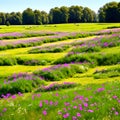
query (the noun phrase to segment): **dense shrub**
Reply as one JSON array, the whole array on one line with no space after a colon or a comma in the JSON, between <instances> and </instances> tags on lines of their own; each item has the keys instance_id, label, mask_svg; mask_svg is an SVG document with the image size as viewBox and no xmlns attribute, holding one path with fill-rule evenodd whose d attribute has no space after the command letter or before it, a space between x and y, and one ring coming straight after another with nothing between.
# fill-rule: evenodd
<instances>
[{"instance_id":1,"label":"dense shrub","mask_svg":"<svg viewBox=\"0 0 120 120\"><path fill-rule=\"evenodd\" d=\"M36 53L53 53L62 52L66 50L71 46L69 45L52 45L50 46L44 47L40 47L32 48L32 49L27 52L29 53L33 53L31 54Z\"/></svg>"},{"instance_id":2,"label":"dense shrub","mask_svg":"<svg viewBox=\"0 0 120 120\"><path fill-rule=\"evenodd\" d=\"M118 53L111 53L107 54L98 54L96 57L95 55L96 62L97 60L98 65L111 65L118 64L120 61L120 54ZM93 58L94 58L94 57L93 56Z\"/></svg>"},{"instance_id":3,"label":"dense shrub","mask_svg":"<svg viewBox=\"0 0 120 120\"><path fill-rule=\"evenodd\" d=\"M4 57L0 57L0 66L1 66L8 65L6 66L16 65L17 64L17 60L13 57L6 57L2 56Z\"/></svg>"},{"instance_id":4,"label":"dense shrub","mask_svg":"<svg viewBox=\"0 0 120 120\"><path fill-rule=\"evenodd\" d=\"M120 76L120 67L116 66L118 67L113 67L108 69L104 69L99 71L98 70L94 72L93 77L96 79L105 78L103 79L107 78L116 77Z\"/></svg>"},{"instance_id":5,"label":"dense shrub","mask_svg":"<svg viewBox=\"0 0 120 120\"><path fill-rule=\"evenodd\" d=\"M65 82L61 84L55 83L53 83L47 86L43 86L39 87L37 91L35 92L44 92L57 90L71 88L76 87L78 85L76 83L66 82Z\"/></svg>"},{"instance_id":6,"label":"dense shrub","mask_svg":"<svg viewBox=\"0 0 120 120\"><path fill-rule=\"evenodd\" d=\"M19 57L16 57L17 61L18 64L23 65L32 65L30 66L37 65L45 65L51 62L52 61L46 60L42 59L44 60L40 59L42 60L36 59L27 59Z\"/></svg>"},{"instance_id":7,"label":"dense shrub","mask_svg":"<svg viewBox=\"0 0 120 120\"><path fill-rule=\"evenodd\" d=\"M94 66L100 65L98 66L105 65L111 65L118 64L120 61L120 54L118 53L104 54L100 53L100 54L95 53L97 54L75 54L68 56L63 57L65 58L61 58L55 61L54 64L60 64L69 63L76 62L74 63L78 62L82 64L86 63L90 63L88 64Z\"/></svg>"},{"instance_id":8,"label":"dense shrub","mask_svg":"<svg viewBox=\"0 0 120 120\"><path fill-rule=\"evenodd\" d=\"M87 46L79 47L80 46L76 47L71 51L75 53L89 52L99 52L101 49L101 47L97 46L93 46L89 47Z\"/></svg>"},{"instance_id":9,"label":"dense shrub","mask_svg":"<svg viewBox=\"0 0 120 120\"><path fill-rule=\"evenodd\" d=\"M103 48L112 47L119 46L120 44L120 39L119 34L115 34L108 36L104 36L97 38L97 37L91 40L83 42L78 42L77 44L77 41L74 45L75 47L71 50L69 54L72 53L76 54L74 53L92 52L98 52Z\"/></svg>"},{"instance_id":10,"label":"dense shrub","mask_svg":"<svg viewBox=\"0 0 120 120\"><path fill-rule=\"evenodd\" d=\"M68 56L68 55L55 61L54 64L58 64L71 63L75 62L84 63L85 61L88 62L92 62L92 61L88 55L82 54L75 54Z\"/></svg>"},{"instance_id":11,"label":"dense shrub","mask_svg":"<svg viewBox=\"0 0 120 120\"><path fill-rule=\"evenodd\" d=\"M82 73L88 70L87 69L86 67L75 64L69 64L71 65L67 64L63 64L65 65L58 65L48 68L42 69L44 70L35 71L34 74L43 78L48 81L50 80L51 81L55 81L70 77L71 77L76 73Z\"/></svg>"},{"instance_id":12,"label":"dense shrub","mask_svg":"<svg viewBox=\"0 0 120 120\"><path fill-rule=\"evenodd\" d=\"M45 65L52 62L53 61L47 60L42 59L44 60L41 59L28 59L20 57L8 57L2 56L4 57L0 57L0 66L6 66L4 65L8 66L17 65L17 64L22 65L32 65L30 66L37 65Z\"/></svg>"},{"instance_id":13,"label":"dense shrub","mask_svg":"<svg viewBox=\"0 0 120 120\"><path fill-rule=\"evenodd\" d=\"M24 74L22 73L18 73L20 74L15 74L11 76L10 75L7 79L9 80L3 82L5 83L1 86L0 87L0 97L2 94L6 95L7 93L14 94L18 93L19 92L23 93L27 92L31 92L34 88L40 87L41 85L45 85L45 81L43 80L39 77L32 75L24 73Z\"/></svg>"}]
</instances>

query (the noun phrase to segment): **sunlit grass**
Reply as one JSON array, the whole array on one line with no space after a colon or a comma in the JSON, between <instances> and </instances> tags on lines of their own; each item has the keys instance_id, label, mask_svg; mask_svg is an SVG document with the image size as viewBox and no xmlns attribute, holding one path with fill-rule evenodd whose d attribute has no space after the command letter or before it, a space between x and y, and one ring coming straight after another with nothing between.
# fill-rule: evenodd
<instances>
[{"instance_id":1,"label":"sunlit grass","mask_svg":"<svg viewBox=\"0 0 120 120\"><path fill-rule=\"evenodd\" d=\"M118 47L105 48L101 50L101 52L106 53L120 53L120 46L116 46Z\"/></svg>"},{"instance_id":2,"label":"sunlit grass","mask_svg":"<svg viewBox=\"0 0 120 120\"><path fill-rule=\"evenodd\" d=\"M68 53L64 52L62 53L47 53L33 54L27 54L17 55L14 57L20 57L26 59L32 59L45 60L56 60L63 57Z\"/></svg>"},{"instance_id":3,"label":"sunlit grass","mask_svg":"<svg viewBox=\"0 0 120 120\"><path fill-rule=\"evenodd\" d=\"M120 77L110 78L105 79L101 79L97 80L99 79L95 79L92 77L87 77L79 78L75 77L77 78L71 78L65 79L62 81L61 81L57 83L68 82L73 82L78 83L82 85L93 84L101 84L106 82L119 81L120 81Z\"/></svg>"},{"instance_id":4,"label":"sunlit grass","mask_svg":"<svg viewBox=\"0 0 120 120\"><path fill-rule=\"evenodd\" d=\"M10 55L23 54L27 54L27 51L31 49L31 47L26 47L28 48L22 48L12 49L8 50L10 49L6 50L0 51L0 55Z\"/></svg>"},{"instance_id":5,"label":"sunlit grass","mask_svg":"<svg viewBox=\"0 0 120 120\"><path fill-rule=\"evenodd\" d=\"M54 81L58 83L69 82L73 82L78 83L83 85L90 84L101 84L107 82L114 81L118 80L116 81L120 81L120 77L109 78L105 79L96 79L92 76L95 71L98 70L103 70L104 69L105 70L109 68L116 67L120 67L119 63L118 65L104 66L98 66L94 68L89 68L87 72L80 74L76 74L72 77L67 79L64 79L60 81ZM49 84L51 83L50 81Z\"/></svg>"},{"instance_id":6,"label":"sunlit grass","mask_svg":"<svg viewBox=\"0 0 120 120\"><path fill-rule=\"evenodd\" d=\"M74 82L78 84L78 86L74 88L57 90L48 92L39 92L35 89L33 89L31 93L26 93L21 96L15 98L1 99L0 97L0 120L40 120L41 116L43 119L41 120L63 120L63 116L59 117L58 112L59 111L64 110L62 109L68 106L65 106L65 102L70 102L71 106L70 110L66 111L69 112L71 116L76 115L77 111L81 113L84 120L89 120L89 118L91 118L90 120L110 120L109 117L111 117L111 120L115 117L115 120L119 120L119 116L115 116L115 114L111 113L111 108L114 107L119 113L119 104L114 99L111 101L113 95L117 95L119 99L120 94L119 89L118 89L120 85L119 82L114 83L116 82L114 81L120 81L120 77L116 77L100 78L96 79L94 76L94 72L97 71L109 69L113 67L114 68L120 67L120 64L115 65L105 66L97 66L94 68L89 68L88 66L88 71L84 73L75 74L66 79L61 78L60 82L55 80L55 82L59 83L70 82ZM33 66L16 65L10 66L0 66L0 88L3 84L4 80L5 79L9 76L15 73L17 73L26 72L30 74L39 69L50 67L54 61L64 57L69 51L72 47L65 51L60 53L48 53L32 54L28 54L28 51L34 47L28 47L26 48L20 48L0 51L0 56L5 57L20 57L21 59L34 60L45 60L49 62L43 66L39 65ZM100 24L96 23L90 24L92 23L83 24L80 23L76 24L61 24L53 25L23 26L25 25L19 26L0 26L0 33L12 32L37 31L58 31L67 32L65 31L72 32L85 32L102 30L112 26L120 26L120 24L114 23L105 23ZM88 113L88 115L86 110L80 111L78 108L78 111L74 110L73 107L75 105L73 101L76 94L82 96L89 99L88 103L90 103L89 105L94 103L98 103L98 106L95 108L90 106L89 110L90 109L94 110L93 117L92 115L91 117L92 113ZM79 53L82 54L91 55L95 55L101 53L106 55L111 53L115 53L119 54L120 52L120 47L118 46L119 47L101 48L100 52L88 53ZM75 42L75 41L80 40L84 41L87 40L94 38L95 36L91 37L74 39L69 40L65 40L51 43L47 43L40 45L43 46L58 45L63 44ZM39 106L41 99L42 101L46 100L55 102L58 101L58 106L49 106L48 104L44 104L40 109L40 106ZM96 94L92 94L96 91L101 87L107 87L104 89L106 90ZM43 110L46 110L48 112L46 116L43 115ZM108 82L106 86L100 85L100 84ZM91 88L91 90L86 90L88 89L84 86L90 86L87 88ZM50 81L45 83L49 84L54 83ZM83 115L87 115L89 117L84 118L85 116ZM4 108L8 109L4 112ZM12 39L8 41L13 41ZM78 104L81 101L79 100ZM14 95L14 97L16 96L18 95ZM92 99L89 97L93 97ZM113 82L114 84L110 83ZM107 92L112 91L109 93ZM63 97L68 96L65 98ZM81 116L80 119L82 119ZM71 118L68 119L71 120ZM32 39L34 38L29 38ZM41 96L36 96L39 95Z\"/></svg>"},{"instance_id":7,"label":"sunlit grass","mask_svg":"<svg viewBox=\"0 0 120 120\"><path fill-rule=\"evenodd\" d=\"M7 50L4 50L0 51L0 55L9 55L22 54L27 54L27 52L31 49L35 47L28 47L26 48L19 48ZM91 36L93 37L82 38L74 39L59 41L51 43L45 43L39 46L41 46L41 47L53 45L66 44L72 43L77 41L81 41L90 40L95 37L97 36ZM6 41L7 43L7 40Z\"/></svg>"},{"instance_id":8,"label":"sunlit grass","mask_svg":"<svg viewBox=\"0 0 120 120\"><path fill-rule=\"evenodd\" d=\"M14 66L0 66L0 77L5 77L15 73L24 72L29 72L30 73L38 69L41 69L49 66L28 66L20 65L16 65Z\"/></svg>"},{"instance_id":9,"label":"sunlit grass","mask_svg":"<svg viewBox=\"0 0 120 120\"><path fill-rule=\"evenodd\" d=\"M119 23L78 23L76 24L60 24L44 25L35 25L25 26L27 25L16 26L12 25L14 26L0 26L1 29L0 30L1 33L10 32L17 32L15 31L19 32L28 31L33 31L37 30L40 31L38 30L45 31L62 31L66 32L65 31L72 32L76 31L74 32L80 31L78 32L89 31L96 31L100 30L105 29L108 27L117 26L119 26Z\"/></svg>"},{"instance_id":10,"label":"sunlit grass","mask_svg":"<svg viewBox=\"0 0 120 120\"><path fill-rule=\"evenodd\" d=\"M103 85L98 84L94 84L83 86L79 86L74 88L61 90L59 92L58 90L47 92L39 92L30 94L28 93L21 96L15 96L4 100L0 100L1 107L1 111L5 108L7 109L1 117L1 118L5 119L6 118L10 118L10 120L21 120L25 118L27 120L37 120L42 118L42 120L57 120L59 117L59 120L64 120L63 115L69 112L69 116L65 119L72 120L72 116L75 116L78 112L82 116L78 116L78 119L85 120L119 120L120 116L119 117L119 112L120 108L119 101L120 92L119 91L120 83L118 82L108 82L110 83L102 84ZM47 111L47 114L44 114L43 111ZM80 109L80 105L82 105L82 109ZM118 111L118 115L114 113ZM90 110L93 112L88 112L88 110ZM63 114L58 114L58 112L60 112ZM42 103L41 105L40 107L40 103ZM49 103L53 102L52 103L52 104Z\"/></svg>"}]
</instances>

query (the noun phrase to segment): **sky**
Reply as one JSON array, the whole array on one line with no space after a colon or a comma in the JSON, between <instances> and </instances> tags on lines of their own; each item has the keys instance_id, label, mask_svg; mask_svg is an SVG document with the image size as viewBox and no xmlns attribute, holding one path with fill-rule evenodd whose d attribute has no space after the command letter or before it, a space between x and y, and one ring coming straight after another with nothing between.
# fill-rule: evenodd
<instances>
[{"instance_id":1,"label":"sky","mask_svg":"<svg viewBox=\"0 0 120 120\"><path fill-rule=\"evenodd\" d=\"M17 11L21 12L27 8L32 8L34 10L36 9L41 10L45 10L43 11L49 12L50 9L56 7L64 6L68 6L68 7L72 5L77 5L85 7L89 7L90 8L96 12L97 12L99 8L103 6L105 4L112 1L113 0L0 0L0 12L9 12L9 13L14 11L15 12L19 12ZM120 2L120 0L115 0L116 2Z\"/></svg>"}]
</instances>

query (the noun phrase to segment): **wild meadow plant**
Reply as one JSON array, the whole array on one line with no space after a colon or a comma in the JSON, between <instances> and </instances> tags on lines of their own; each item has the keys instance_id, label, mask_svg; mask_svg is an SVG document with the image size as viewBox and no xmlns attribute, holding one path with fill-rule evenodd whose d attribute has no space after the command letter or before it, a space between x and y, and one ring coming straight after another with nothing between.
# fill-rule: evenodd
<instances>
[{"instance_id":1,"label":"wild meadow plant","mask_svg":"<svg viewBox=\"0 0 120 120\"><path fill-rule=\"evenodd\" d=\"M14 94L19 92L23 93L28 92L32 92L32 90L41 86L45 85L45 81L56 81L60 80L64 78L72 77L75 73L82 73L88 70L87 69L85 66L81 66L76 64L65 64L63 65L57 65L52 67L46 68L45 69L36 71L32 74L26 73L22 73L14 74L11 76L10 76L4 80L4 84L2 86L1 84L0 91L0 95L9 93ZM64 87L63 85L62 87Z\"/></svg>"},{"instance_id":2,"label":"wild meadow plant","mask_svg":"<svg viewBox=\"0 0 120 120\"><path fill-rule=\"evenodd\" d=\"M54 91L63 89L76 87L78 84L73 82L65 82L60 84L58 83L53 83L49 85L45 86L44 85L38 88L39 89L35 92L43 92ZM79 85L80 85L80 84L79 83Z\"/></svg>"},{"instance_id":3,"label":"wild meadow plant","mask_svg":"<svg viewBox=\"0 0 120 120\"><path fill-rule=\"evenodd\" d=\"M2 98L2 95L6 95L7 93L14 94L18 93L19 92L23 93L28 92L32 92L32 90L36 88L42 86L40 85L45 85L45 81L40 77L36 76L32 74L24 73L17 73L19 74L14 74L11 76L10 76L4 80L4 85L3 83L0 87L0 95Z\"/></svg>"},{"instance_id":4,"label":"wild meadow plant","mask_svg":"<svg viewBox=\"0 0 120 120\"><path fill-rule=\"evenodd\" d=\"M103 79L108 78L112 78L120 76L120 67L119 66L117 67L112 67L108 69L104 69L95 71L93 75L94 78L96 79L105 78Z\"/></svg>"},{"instance_id":5,"label":"wild meadow plant","mask_svg":"<svg viewBox=\"0 0 120 120\"><path fill-rule=\"evenodd\" d=\"M28 65L32 66L37 65L45 65L49 63L49 65L52 61L51 60L37 59L29 59L31 58L26 59L23 57L16 57L4 56L0 56L0 66L5 66L5 65L9 66L18 65Z\"/></svg>"},{"instance_id":6,"label":"wild meadow plant","mask_svg":"<svg viewBox=\"0 0 120 120\"><path fill-rule=\"evenodd\" d=\"M67 64L72 63L78 63L84 65L86 65L90 67L100 66L107 65L112 65L119 64L120 62L120 54L118 53L105 53L107 54L100 53L97 53L93 54L73 54L68 56L68 55L55 61L54 64L60 64L69 63Z\"/></svg>"},{"instance_id":7,"label":"wild meadow plant","mask_svg":"<svg viewBox=\"0 0 120 120\"><path fill-rule=\"evenodd\" d=\"M34 72L34 74L41 77L47 81L58 81L65 78L71 77L75 74L78 73L82 73L86 72L88 68L82 65L76 64L68 64L64 63L66 64L61 64L53 66L54 67L45 68L42 70L38 70Z\"/></svg>"},{"instance_id":8,"label":"wild meadow plant","mask_svg":"<svg viewBox=\"0 0 120 120\"><path fill-rule=\"evenodd\" d=\"M55 45L51 45L43 47L38 46L40 47L35 47L33 48L28 51L30 54L41 53L52 53L63 52L69 48L70 48L71 45L66 43L66 44Z\"/></svg>"},{"instance_id":9,"label":"wild meadow plant","mask_svg":"<svg viewBox=\"0 0 120 120\"><path fill-rule=\"evenodd\" d=\"M12 37L15 38L19 37L23 37L25 35L22 33L15 32L11 33L1 33L0 36L0 40L5 39L11 39Z\"/></svg>"},{"instance_id":10,"label":"wild meadow plant","mask_svg":"<svg viewBox=\"0 0 120 120\"><path fill-rule=\"evenodd\" d=\"M104 36L87 41L80 43L82 42L75 43L75 46L74 47L66 56L55 61L54 64L73 63L72 62L84 64L86 63L91 66L102 65L107 65L118 64L120 61L120 54L118 53L103 53L101 52L102 48L106 48L115 47L120 45L120 38L119 34L115 34L108 36Z\"/></svg>"},{"instance_id":11,"label":"wild meadow plant","mask_svg":"<svg viewBox=\"0 0 120 120\"><path fill-rule=\"evenodd\" d=\"M76 53L91 52L99 52L102 48L106 48L111 47L120 46L120 35L118 34L113 34L109 36L102 36L98 38L95 38L91 40L83 42L82 44L80 43L81 44L78 43L70 52Z\"/></svg>"},{"instance_id":12,"label":"wild meadow plant","mask_svg":"<svg viewBox=\"0 0 120 120\"><path fill-rule=\"evenodd\" d=\"M119 52L111 53L103 53L101 49L106 49L120 45L120 38L118 28L116 31L112 30L105 30L100 32L92 33L84 33L80 34L76 33L66 33L56 32L56 35L52 36L48 36L48 39L44 38L37 38L33 39L23 40L11 42L6 42L0 41L0 46L1 50L14 48L21 47L36 46L44 43L53 42L70 39L84 37L94 35L99 35L108 34L103 36L94 38L94 39L87 41L78 41L74 43L69 44L73 48L64 58L59 59L54 62L54 66L45 68L41 70L34 71L33 73L22 73L14 74L5 78L4 83L0 85L0 120L18 120L22 119L31 120L35 119L36 120L80 120L120 120L120 82L116 80L115 76L119 77L120 72L119 67L112 68L95 71L91 76L95 78L96 84L91 84L83 86L73 82L62 82L63 79L68 78L74 77L75 74L82 74L81 77L87 79L85 73L89 67L104 65L112 65L120 63L120 56ZM7 64L8 65L20 64L33 65L38 65L40 61L38 61L35 59L23 60L19 58L9 59L4 59L5 57L1 56L0 60L0 64L3 65ZM61 43L59 50L56 45L42 48L43 47L38 47L37 50L31 49L34 53L44 52L55 52L57 47L57 52L67 50L67 48L64 48L67 44L63 45ZM115 82L109 82L102 84L97 84L98 82L99 78L107 79L108 78L112 78ZM113 31L117 33L118 34L113 34Z\"/></svg>"},{"instance_id":13,"label":"wild meadow plant","mask_svg":"<svg viewBox=\"0 0 120 120\"><path fill-rule=\"evenodd\" d=\"M22 47L26 47L30 46L41 45L43 43L53 42L57 41L70 39L81 38L90 36L97 35L97 33L77 33L75 32L71 33L65 32L61 32L45 33L37 33L31 32L33 33L26 33L25 32L26 36L31 37L33 34L33 36L37 36L38 34L38 36L43 35L51 35L53 36L49 36L46 38L35 38L28 40L30 39L26 40L20 40L9 42L10 41L6 42L0 41L0 49L2 50L6 49L10 49ZM19 33L8 33L15 37L14 35L19 36L20 36ZM6 35L2 34L4 35L2 36L7 36L7 33Z\"/></svg>"},{"instance_id":14,"label":"wild meadow plant","mask_svg":"<svg viewBox=\"0 0 120 120\"><path fill-rule=\"evenodd\" d=\"M36 38L38 37L31 39L23 40L9 41L8 42L0 41L0 50L11 49L15 48L28 47L33 46L40 45L44 43L47 43L59 41L70 39L81 38L91 36L93 36L93 34L90 34L86 33L88 34L84 34L73 32L75 33L61 32L56 32L55 35L50 36L43 38Z\"/></svg>"},{"instance_id":15,"label":"wild meadow plant","mask_svg":"<svg viewBox=\"0 0 120 120\"><path fill-rule=\"evenodd\" d=\"M43 33L44 36L44 34L47 35L52 34L52 36L49 36L45 38L36 38L24 40L10 41L12 42L7 41L9 42L0 41L0 50L9 49L24 47L28 47L33 46L40 45L44 43L46 43L60 41L69 39L82 38L95 35L99 34L97 33L79 33L75 32L71 33L67 32L56 32L52 33ZM26 35L28 34L28 37L33 35L34 36L38 33L34 33L33 31L33 33L26 33ZM14 37L14 33L10 33L8 34L13 34Z\"/></svg>"},{"instance_id":16,"label":"wild meadow plant","mask_svg":"<svg viewBox=\"0 0 120 120\"><path fill-rule=\"evenodd\" d=\"M0 40L4 40L4 39L8 40L9 39L13 39L24 38L31 37L44 36L54 35L54 33L50 32L37 32L31 31L33 32L20 32L22 33L18 32L6 33L1 33L0 36Z\"/></svg>"},{"instance_id":17,"label":"wild meadow plant","mask_svg":"<svg viewBox=\"0 0 120 120\"><path fill-rule=\"evenodd\" d=\"M5 96L3 96L4 101L1 106L0 111L0 115L1 119L8 118L12 119L13 120L18 120L23 119L27 119L32 120L32 118L36 119L49 120L57 120L55 119L64 120L62 119L71 120L80 120L78 119L85 120L100 120L104 119L119 120L120 118L120 93L119 91L120 83L116 81L117 82L112 82L101 84L103 85L91 84L93 85L80 86L76 87L76 89L72 88L68 90L68 89L63 90L59 91L58 89L52 92L53 91L39 93L39 92L32 93L32 95L26 96L23 94L19 92L18 94L14 95L8 94ZM15 111L13 115L13 110Z\"/></svg>"}]
</instances>

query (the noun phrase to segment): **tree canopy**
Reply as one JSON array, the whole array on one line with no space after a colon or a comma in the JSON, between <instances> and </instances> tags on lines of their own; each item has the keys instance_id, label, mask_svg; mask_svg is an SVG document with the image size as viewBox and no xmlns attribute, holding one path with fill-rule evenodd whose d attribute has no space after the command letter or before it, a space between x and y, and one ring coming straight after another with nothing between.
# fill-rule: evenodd
<instances>
[{"instance_id":1,"label":"tree canopy","mask_svg":"<svg viewBox=\"0 0 120 120\"><path fill-rule=\"evenodd\" d=\"M8 24L15 25L22 25L20 24L27 25L33 25L50 24L68 23L79 23L96 22L120 22L120 2L111 2L107 3L99 9L98 13L97 15L94 11L87 7L77 6L79 5L74 6L66 7L67 6L57 7L50 9L49 13L45 12L46 11L34 10L34 11L30 8L28 8L21 13L19 12L6 13L0 12L0 25L10 25Z\"/></svg>"},{"instance_id":2,"label":"tree canopy","mask_svg":"<svg viewBox=\"0 0 120 120\"><path fill-rule=\"evenodd\" d=\"M117 2L110 2L104 5L104 6L99 9L98 14L99 18L99 22L120 22L120 1L119 3Z\"/></svg>"}]
</instances>

